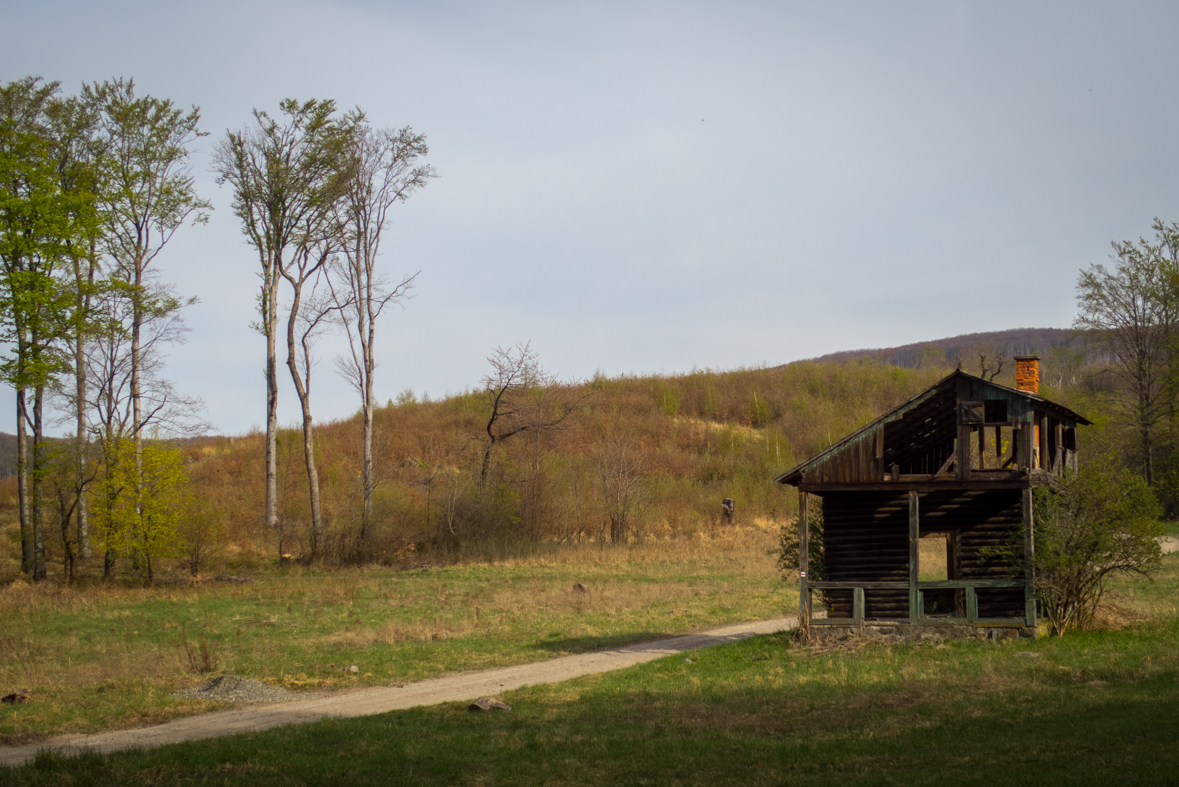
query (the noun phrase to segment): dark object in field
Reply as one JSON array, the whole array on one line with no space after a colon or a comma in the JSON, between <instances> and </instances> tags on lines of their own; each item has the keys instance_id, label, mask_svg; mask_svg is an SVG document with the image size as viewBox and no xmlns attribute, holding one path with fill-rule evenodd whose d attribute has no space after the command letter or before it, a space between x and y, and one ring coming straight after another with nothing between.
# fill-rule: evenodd
<instances>
[{"instance_id":1,"label":"dark object in field","mask_svg":"<svg viewBox=\"0 0 1179 787\"><path fill-rule=\"evenodd\" d=\"M573 585L573 590L579 592L583 593L588 592L588 587L583 584L579 582Z\"/></svg>"},{"instance_id":2,"label":"dark object in field","mask_svg":"<svg viewBox=\"0 0 1179 787\"><path fill-rule=\"evenodd\" d=\"M247 575L217 575L213 580L217 582L232 583L237 583L241 584L254 582L253 578Z\"/></svg>"},{"instance_id":3,"label":"dark object in field","mask_svg":"<svg viewBox=\"0 0 1179 787\"><path fill-rule=\"evenodd\" d=\"M501 710L510 711L511 707L502 701L492 698L479 698L469 705L468 711L473 712L495 710Z\"/></svg>"},{"instance_id":4,"label":"dark object in field","mask_svg":"<svg viewBox=\"0 0 1179 787\"><path fill-rule=\"evenodd\" d=\"M0 698L0 702L11 704L27 703L32 701L32 691L27 689L22 689L22 690L15 692Z\"/></svg>"},{"instance_id":5,"label":"dark object in field","mask_svg":"<svg viewBox=\"0 0 1179 787\"><path fill-rule=\"evenodd\" d=\"M721 502L722 512L722 519L732 525L735 508L735 499L725 497Z\"/></svg>"}]
</instances>

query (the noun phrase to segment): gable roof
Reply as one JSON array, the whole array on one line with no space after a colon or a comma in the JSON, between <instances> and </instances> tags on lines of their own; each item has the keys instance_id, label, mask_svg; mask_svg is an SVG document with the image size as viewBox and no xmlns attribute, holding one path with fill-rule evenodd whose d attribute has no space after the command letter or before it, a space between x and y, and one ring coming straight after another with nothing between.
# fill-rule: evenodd
<instances>
[{"instance_id":1,"label":"gable roof","mask_svg":"<svg viewBox=\"0 0 1179 787\"><path fill-rule=\"evenodd\" d=\"M869 449L865 441L886 425L894 424L908 416L914 420L914 425L903 436L907 443L890 447L896 462L906 449L918 445L923 437L932 437L938 429L946 426L946 405L955 400L959 381L969 382L976 399L1001 399L1017 405L1021 411L1041 410L1067 423L1088 425L1092 422L1071 410L1036 394L995 383L957 369L938 382L891 410L775 479L778 483L797 484L807 470L823 464L844 451ZM950 408L950 418L956 418L954 409Z\"/></svg>"}]
</instances>

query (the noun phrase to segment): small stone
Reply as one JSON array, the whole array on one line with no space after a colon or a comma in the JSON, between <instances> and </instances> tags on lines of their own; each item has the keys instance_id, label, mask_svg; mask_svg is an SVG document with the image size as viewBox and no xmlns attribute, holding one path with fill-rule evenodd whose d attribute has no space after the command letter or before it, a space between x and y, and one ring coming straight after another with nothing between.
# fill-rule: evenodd
<instances>
[{"instance_id":1,"label":"small stone","mask_svg":"<svg viewBox=\"0 0 1179 787\"><path fill-rule=\"evenodd\" d=\"M573 590L579 592L588 592L588 587L583 584L579 582L573 585Z\"/></svg>"},{"instance_id":2,"label":"small stone","mask_svg":"<svg viewBox=\"0 0 1179 787\"><path fill-rule=\"evenodd\" d=\"M691 665L695 662L690 658L685 658L683 659L684 663Z\"/></svg>"},{"instance_id":3,"label":"small stone","mask_svg":"<svg viewBox=\"0 0 1179 787\"><path fill-rule=\"evenodd\" d=\"M349 674L359 674L359 669L358 665L351 665L346 668L345 672Z\"/></svg>"},{"instance_id":4,"label":"small stone","mask_svg":"<svg viewBox=\"0 0 1179 787\"><path fill-rule=\"evenodd\" d=\"M510 711L511 707L505 703L497 699L484 697L476 700L468 706L468 712L474 712L496 710L501 710Z\"/></svg>"},{"instance_id":5,"label":"small stone","mask_svg":"<svg viewBox=\"0 0 1179 787\"><path fill-rule=\"evenodd\" d=\"M15 692L0 698L0 702L11 704L27 703L32 701L32 691L27 689L22 689L22 690Z\"/></svg>"}]
</instances>

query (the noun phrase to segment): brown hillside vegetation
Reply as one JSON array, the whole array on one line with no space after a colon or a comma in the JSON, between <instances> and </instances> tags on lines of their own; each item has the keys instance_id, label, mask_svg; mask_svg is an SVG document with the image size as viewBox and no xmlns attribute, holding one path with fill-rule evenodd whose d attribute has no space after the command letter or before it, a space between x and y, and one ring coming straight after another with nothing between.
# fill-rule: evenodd
<instances>
[{"instance_id":1,"label":"brown hillside vegetation","mask_svg":"<svg viewBox=\"0 0 1179 787\"><path fill-rule=\"evenodd\" d=\"M361 418L320 425L316 444L327 533L326 560L331 563L372 562L401 566L526 556L563 545L707 536L721 525L721 499L736 500L736 524L775 529L792 519L796 502L771 479L942 378L949 366L909 370L862 358L846 362L801 362L782 367L650 377L597 378L577 385L527 391L523 409L539 412L559 399L577 404L556 427L526 431L495 446L487 481L479 484L490 404L484 391L473 391L431 402L403 396L376 411L374 527L362 540ZM298 562L308 551L309 506L300 434L292 428L279 435L279 526L272 531L263 525L263 435L197 439L181 443L194 495L180 527L184 545L175 565L197 573L288 556ZM0 502L8 522L1 573L16 574L18 557L13 478L0 482ZM1044 393L1065 402L1080 396L1080 388L1054 389L1049 384ZM60 561L60 546L48 537L49 561Z\"/></svg>"},{"instance_id":2,"label":"brown hillside vegetation","mask_svg":"<svg viewBox=\"0 0 1179 787\"><path fill-rule=\"evenodd\" d=\"M489 404L482 392L469 392L440 401L392 403L376 412L376 462L375 529L367 544L358 543L361 497L360 418L322 425L317 436L325 519L329 522L329 555L391 563L511 554L560 543L609 540L611 516L623 519L625 538L632 540L692 535L717 526L723 497L735 498L738 522L769 525L792 515L793 501L772 483L773 477L934 382L945 370L908 370L873 364L804 363L773 370L705 371L670 377L597 378L565 392L578 408L556 428L523 433L497 446L486 486L478 486ZM224 529L231 556L301 555L306 545L307 488L298 433L291 429L279 435L280 528L268 533L261 524L263 436L212 439L188 446L189 471L198 493L195 514Z\"/></svg>"}]
</instances>

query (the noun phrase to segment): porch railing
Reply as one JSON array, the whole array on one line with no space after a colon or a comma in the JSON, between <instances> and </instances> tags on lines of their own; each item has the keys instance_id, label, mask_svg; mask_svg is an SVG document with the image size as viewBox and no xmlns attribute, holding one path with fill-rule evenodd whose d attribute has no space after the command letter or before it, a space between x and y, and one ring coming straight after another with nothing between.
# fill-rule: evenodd
<instances>
[{"instance_id":1,"label":"porch railing","mask_svg":"<svg viewBox=\"0 0 1179 787\"><path fill-rule=\"evenodd\" d=\"M812 581L806 583L806 605L807 616L812 625L862 625L865 619L865 590L900 590L909 592L909 623L919 623L926 622L972 624L1001 626L1035 626L1034 610L1023 617L993 618L980 618L978 611L978 590L997 588L1025 588L1023 580L939 580L918 582L915 588L907 582L858 582ZM811 593L815 590L852 590L852 618L829 618L815 619L812 614ZM965 617L948 617L939 615L935 618L927 617L924 611L924 592L928 590L952 590L965 590Z\"/></svg>"}]
</instances>

